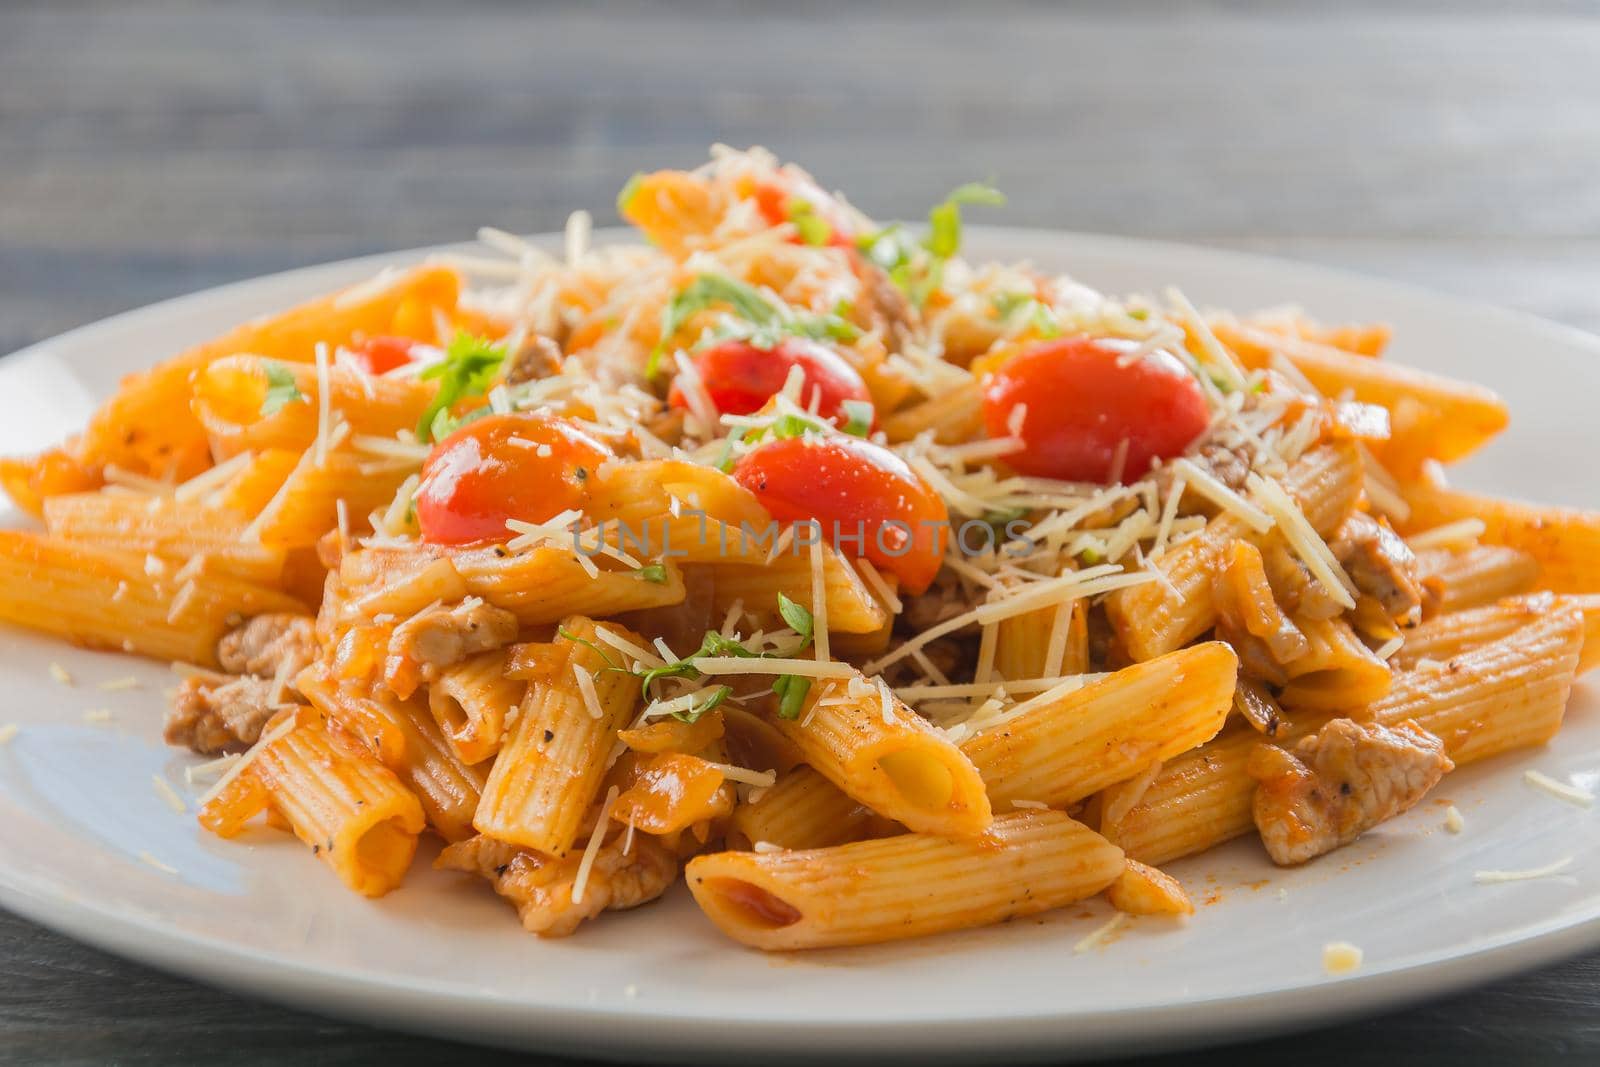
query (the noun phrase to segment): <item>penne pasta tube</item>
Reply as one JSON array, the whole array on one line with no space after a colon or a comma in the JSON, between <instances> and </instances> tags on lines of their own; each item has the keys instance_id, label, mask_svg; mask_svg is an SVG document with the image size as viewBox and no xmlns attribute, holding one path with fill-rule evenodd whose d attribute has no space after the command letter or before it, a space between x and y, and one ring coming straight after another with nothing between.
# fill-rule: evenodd
<instances>
[{"instance_id":1,"label":"penne pasta tube","mask_svg":"<svg viewBox=\"0 0 1600 1067\"><path fill-rule=\"evenodd\" d=\"M565 855L574 844L586 814L595 801L615 749L622 747L616 732L631 724L641 695L636 678L610 669L618 657L604 653L595 636L602 625L623 639L641 645L645 639L615 624L601 624L576 616L564 621L561 630L571 636L564 666L548 679L533 679L494 762L473 820L480 833L556 856Z\"/></svg>"},{"instance_id":2,"label":"penne pasta tube","mask_svg":"<svg viewBox=\"0 0 1600 1067\"><path fill-rule=\"evenodd\" d=\"M482 654L442 670L438 678L428 686L427 696L430 712L449 743L465 764L477 764L493 757L499 748L507 714L519 706L526 687L525 682L505 677L506 651L500 650Z\"/></svg>"},{"instance_id":3,"label":"penne pasta tube","mask_svg":"<svg viewBox=\"0 0 1600 1067\"><path fill-rule=\"evenodd\" d=\"M1111 592L1106 601L1107 615L1134 660L1148 660L1186 645L1211 628L1217 615L1212 583L1221 566L1221 557L1233 540L1254 540L1258 537L1240 516L1226 511L1211 519L1203 531L1150 562L1164 571L1168 581L1143 584ZM1286 476L1283 484L1318 534L1326 538L1344 521L1363 490L1363 465L1359 450L1349 441L1317 447L1303 455Z\"/></svg>"},{"instance_id":4,"label":"penne pasta tube","mask_svg":"<svg viewBox=\"0 0 1600 1067\"><path fill-rule=\"evenodd\" d=\"M294 714L291 728L261 746L244 770L198 813L201 824L222 836L234 836L254 814L268 807L350 888L369 897L381 896L399 884L411 862L425 819L417 799L388 768L314 709L303 708Z\"/></svg>"},{"instance_id":5,"label":"penne pasta tube","mask_svg":"<svg viewBox=\"0 0 1600 1067\"><path fill-rule=\"evenodd\" d=\"M159 478L171 474L184 479L200 472L210 463L209 446L203 426L190 409L192 375L219 359L244 351L291 362L310 362L318 342L334 348L357 337L396 334L433 341L433 312L454 309L460 288L460 277L453 269L424 265L395 275L387 284L357 286L245 324L149 370L127 377L116 395L98 410L72 452L83 466L94 469L110 463L137 473Z\"/></svg>"},{"instance_id":6,"label":"penne pasta tube","mask_svg":"<svg viewBox=\"0 0 1600 1067\"><path fill-rule=\"evenodd\" d=\"M1424 660L1444 661L1478 646L1502 639L1539 618L1563 607L1575 607L1582 613L1586 630L1579 673L1591 668L1600 654L1600 595L1558 597L1549 593L1535 593L1505 599L1487 606L1435 616L1404 632L1404 642L1390 659L1390 664L1397 669L1411 669Z\"/></svg>"},{"instance_id":7,"label":"penne pasta tube","mask_svg":"<svg viewBox=\"0 0 1600 1067\"><path fill-rule=\"evenodd\" d=\"M686 594L682 571L670 560L661 561L663 581L655 582L630 569L618 570L615 562L600 556L591 561L597 572L592 576L572 550L565 547L545 546L518 552L497 548L459 552L452 557L469 593L515 614L523 625L553 624L569 614L605 616L678 604Z\"/></svg>"},{"instance_id":8,"label":"penne pasta tube","mask_svg":"<svg viewBox=\"0 0 1600 1067\"><path fill-rule=\"evenodd\" d=\"M285 550L240 540L249 517L232 510L181 502L170 497L123 495L98 492L54 495L43 502L43 516L50 535L99 547L157 555L173 562L174 570L201 556L207 570L261 583L275 583L284 569Z\"/></svg>"},{"instance_id":9,"label":"penne pasta tube","mask_svg":"<svg viewBox=\"0 0 1600 1067\"><path fill-rule=\"evenodd\" d=\"M214 453L224 457L267 448L301 451L310 448L318 435L320 378L314 365L289 363L253 354L238 354L214 361L194 376L192 408L209 436ZM328 369L330 410L349 423L352 433L391 438L400 430L413 430L437 392L437 382L411 377L374 376L341 365ZM294 399L264 414L274 375L283 377L285 390L292 384Z\"/></svg>"},{"instance_id":10,"label":"penne pasta tube","mask_svg":"<svg viewBox=\"0 0 1600 1067\"><path fill-rule=\"evenodd\" d=\"M1481 541L1529 553L1539 564L1538 588L1564 593L1600 593L1600 511L1537 505L1446 488L1435 470L1401 487L1411 513L1400 532L1412 534L1467 519L1481 520L1485 527Z\"/></svg>"},{"instance_id":11,"label":"penne pasta tube","mask_svg":"<svg viewBox=\"0 0 1600 1067\"><path fill-rule=\"evenodd\" d=\"M1520 747L1542 743L1559 727L1583 635L1583 623L1575 610L1551 613L1497 641L1471 649L1452 659L1448 668L1399 672L1388 695L1352 716L1395 726L1409 718L1442 739L1457 766ZM1156 866L1204 850L1252 830L1251 801L1256 783L1244 771L1251 750L1263 740L1252 729L1241 727L1230 730L1204 746L1167 763L1140 802L1115 826L1101 829L1138 861ZM1336 713L1314 712L1295 717L1273 741L1286 747L1318 729Z\"/></svg>"},{"instance_id":12,"label":"penne pasta tube","mask_svg":"<svg viewBox=\"0 0 1600 1067\"><path fill-rule=\"evenodd\" d=\"M1391 672L1386 662L1380 659L1362 642L1345 619L1296 618L1295 623L1307 640L1308 650L1283 666L1290 680L1280 693L1280 702L1291 709L1334 710L1361 707L1381 698L1391 686Z\"/></svg>"},{"instance_id":13,"label":"penne pasta tube","mask_svg":"<svg viewBox=\"0 0 1600 1067\"><path fill-rule=\"evenodd\" d=\"M1458 767L1512 749L1539 745L1551 739L1560 728L1584 640L1584 622L1580 611L1565 605L1495 642L1467 651L1444 663L1424 663L1397 676L1392 692L1354 717L1392 727L1410 719L1444 741L1449 756Z\"/></svg>"},{"instance_id":14,"label":"penne pasta tube","mask_svg":"<svg viewBox=\"0 0 1600 1067\"><path fill-rule=\"evenodd\" d=\"M347 515L362 516L375 509L388 506L408 474L400 470L363 473L364 458L344 448L330 452L320 464L313 449L306 450L275 495L266 504L245 534L262 544L289 547L311 547L336 524L341 500Z\"/></svg>"},{"instance_id":15,"label":"penne pasta tube","mask_svg":"<svg viewBox=\"0 0 1600 1067\"><path fill-rule=\"evenodd\" d=\"M300 674L295 685L305 698L365 744L407 783L421 802L429 825L446 841L458 841L473 835L472 820L484 781L483 768L467 765L449 744L427 710L414 701L401 702L359 684L336 684L320 666L315 665Z\"/></svg>"},{"instance_id":16,"label":"penne pasta tube","mask_svg":"<svg viewBox=\"0 0 1600 1067\"><path fill-rule=\"evenodd\" d=\"M819 849L775 853L725 852L697 857L686 866L686 879L697 903L722 932L744 944L770 951L875 943L991 924L1060 907L1106 889L1123 871L1123 852L1087 828L1059 812L1027 812L1001 816L980 836L955 839L916 833Z\"/></svg>"},{"instance_id":17,"label":"penne pasta tube","mask_svg":"<svg viewBox=\"0 0 1600 1067\"><path fill-rule=\"evenodd\" d=\"M1268 367L1275 353L1281 353L1323 394L1330 397L1350 395L1356 400L1383 406L1391 412L1392 438L1377 450L1386 467L1398 473L1414 471L1428 458L1448 462L1462 459L1504 429L1510 420L1507 407L1497 395L1481 385L1450 379L1413 368L1364 357L1313 342L1266 333L1240 324L1220 320L1214 327L1219 339L1232 348L1246 367L1253 369Z\"/></svg>"},{"instance_id":18,"label":"penne pasta tube","mask_svg":"<svg viewBox=\"0 0 1600 1067\"><path fill-rule=\"evenodd\" d=\"M796 719L772 718L773 724L801 750L805 763L859 803L918 832L962 836L980 833L991 821L991 806L981 776L970 760L945 735L894 697L885 684L873 685L857 674L853 679L817 679L813 683L804 706Z\"/></svg>"},{"instance_id":19,"label":"penne pasta tube","mask_svg":"<svg viewBox=\"0 0 1600 1067\"><path fill-rule=\"evenodd\" d=\"M1539 579L1539 564L1531 555L1518 549L1492 545L1475 545L1458 551L1447 549L1430 549L1417 553L1418 578L1424 593L1424 610L1428 616L1479 607L1531 590Z\"/></svg>"},{"instance_id":20,"label":"penne pasta tube","mask_svg":"<svg viewBox=\"0 0 1600 1067\"><path fill-rule=\"evenodd\" d=\"M714 604L717 614L725 613L740 602L753 627L770 630L784 626L777 609L779 593L801 604L811 604L813 575L808 549L781 553L768 563L764 562L767 549L763 547L759 563L718 563L708 566L713 576ZM853 566L830 546L824 544L821 556L828 631L849 634L872 634L892 622L892 616Z\"/></svg>"},{"instance_id":21,"label":"penne pasta tube","mask_svg":"<svg viewBox=\"0 0 1600 1067\"><path fill-rule=\"evenodd\" d=\"M882 419L882 427L891 442L909 441L925 431L933 430L934 438L939 444L956 444L970 439L983 431L982 394L975 378L969 383L945 391L937 396L919 401Z\"/></svg>"},{"instance_id":22,"label":"penne pasta tube","mask_svg":"<svg viewBox=\"0 0 1600 1067\"><path fill-rule=\"evenodd\" d=\"M1219 642L1210 642L1140 663L1060 695L1048 692L1023 704L1024 710L966 741L961 748L982 776L992 805L1004 811L1015 801L1030 801L1056 807L1068 805L1134 775L1151 764L1181 754L1211 739L1222 728L1231 707L1239 662L1230 648Z\"/></svg>"},{"instance_id":23,"label":"penne pasta tube","mask_svg":"<svg viewBox=\"0 0 1600 1067\"><path fill-rule=\"evenodd\" d=\"M779 777L774 785L753 795L733 810L732 825L750 844L763 843L787 849L810 849L842 844L869 835L873 819L872 812L809 767L801 766Z\"/></svg>"},{"instance_id":24,"label":"penne pasta tube","mask_svg":"<svg viewBox=\"0 0 1600 1067\"><path fill-rule=\"evenodd\" d=\"M216 666L216 644L223 634L249 616L275 612L307 614L299 600L277 590L223 574L197 573L180 577L179 569L155 558L128 552L106 550L22 531L0 531L0 619L93 648L114 649L165 660L175 660L210 667Z\"/></svg>"}]
</instances>

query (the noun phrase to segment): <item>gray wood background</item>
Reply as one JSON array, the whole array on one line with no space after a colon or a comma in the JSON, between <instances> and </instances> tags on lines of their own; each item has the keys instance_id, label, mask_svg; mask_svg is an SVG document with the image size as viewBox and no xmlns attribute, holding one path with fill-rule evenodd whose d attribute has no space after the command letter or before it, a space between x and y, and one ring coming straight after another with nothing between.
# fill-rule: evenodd
<instances>
[{"instance_id":1,"label":"gray wood background","mask_svg":"<svg viewBox=\"0 0 1600 1067\"><path fill-rule=\"evenodd\" d=\"M1129 3L1116 6L694 3L667 6L613 2L534 7L507 3L191 4L169 0L0 3L0 353L126 308L222 282L355 254L462 238L485 221L520 231L556 228L575 205L611 219L613 194L634 169L697 162L709 142L762 143L803 162L874 214L915 214L957 182L990 175L1012 196L1006 222L1171 238L1360 268L1600 329L1600 12L1589 5ZM0 912L0 1061L70 1063L457 1062L481 1055L457 1046L332 1022L216 992L111 958ZM1215 1052L1199 1060L1323 1062L1600 1059L1600 956L1375 1020Z\"/></svg>"}]
</instances>

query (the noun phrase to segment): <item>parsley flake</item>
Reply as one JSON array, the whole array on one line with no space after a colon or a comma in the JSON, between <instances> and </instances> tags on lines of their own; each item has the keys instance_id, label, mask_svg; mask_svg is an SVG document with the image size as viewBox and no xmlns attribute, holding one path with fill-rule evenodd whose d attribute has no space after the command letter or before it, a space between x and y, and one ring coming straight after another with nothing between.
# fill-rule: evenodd
<instances>
[{"instance_id":1,"label":"parsley flake","mask_svg":"<svg viewBox=\"0 0 1600 1067\"><path fill-rule=\"evenodd\" d=\"M448 347L444 359L420 372L420 379L439 381L438 393L419 419L417 437L424 442L437 440L436 421L440 414L447 414L458 401L487 392L507 355L505 347L463 331L457 334ZM463 419L448 426L451 432L468 419ZM438 428L446 428L442 422Z\"/></svg>"},{"instance_id":2,"label":"parsley flake","mask_svg":"<svg viewBox=\"0 0 1600 1067\"><path fill-rule=\"evenodd\" d=\"M261 405L260 414L264 418L274 415L289 403L308 400L307 396L299 390L295 376L287 366L276 361L265 361L264 368L268 386Z\"/></svg>"}]
</instances>

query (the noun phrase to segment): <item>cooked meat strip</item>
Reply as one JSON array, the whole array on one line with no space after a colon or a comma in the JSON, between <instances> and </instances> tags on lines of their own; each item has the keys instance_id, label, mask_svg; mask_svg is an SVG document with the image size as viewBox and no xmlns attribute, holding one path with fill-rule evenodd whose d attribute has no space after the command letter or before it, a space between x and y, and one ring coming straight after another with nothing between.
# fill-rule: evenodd
<instances>
[{"instance_id":1,"label":"cooked meat strip","mask_svg":"<svg viewBox=\"0 0 1600 1067\"><path fill-rule=\"evenodd\" d=\"M439 671L478 653L500 648L514 641L518 633L518 621L514 614L473 597L454 605L437 607L420 612L398 625L390 638L385 666L385 681L401 700L408 698L422 682L437 677Z\"/></svg>"},{"instance_id":2,"label":"cooked meat strip","mask_svg":"<svg viewBox=\"0 0 1600 1067\"><path fill-rule=\"evenodd\" d=\"M627 836L617 833L597 851L580 901L573 901L573 891L582 857L581 851L560 859L481 835L445 848L435 864L439 868L477 874L491 881L497 893L515 905L525 930L546 937L569 936L582 922L608 910L624 910L657 899L676 878L679 860L650 834L636 833L626 854L621 847Z\"/></svg>"},{"instance_id":3,"label":"cooked meat strip","mask_svg":"<svg viewBox=\"0 0 1600 1067\"><path fill-rule=\"evenodd\" d=\"M1357 588L1377 599L1392 618L1413 619L1418 615L1422 602L1422 591L1418 578L1417 559L1402 539L1382 520L1358 511L1351 514L1336 533L1329 546Z\"/></svg>"},{"instance_id":4,"label":"cooked meat strip","mask_svg":"<svg viewBox=\"0 0 1600 1067\"><path fill-rule=\"evenodd\" d=\"M915 335L916 315L908 299L882 268L863 257L859 257L857 273L861 283L864 308L872 325L881 329L890 342L891 351L897 351Z\"/></svg>"},{"instance_id":5,"label":"cooked meat strip","mask_svg":"<svg viewBox=\"0 0 1600 1067\"><path fill-rule=\"evenodd\" d=\"M1253 799L1254 820L1271 859L1282 866L1297 864L1351 842L1368 830L1412 807L1453 767L1441 740L1410 721L1394 727L1337 718L1312 735L1301 739L1293 753L1274 745L1257 745L1247 761L1247 772L1259 783Z\"/></svg>"},{"instance_id":6,"label":"cooked meat strip","mask_svg":"<svg viewBox=\"0 0 1600 1067\"><path fill-rule=\"evenodd\" d=\"M541 334L533 334L528 337L520 351L508 360L503 379L505 385L514 385L549 377L559 372L563 357L559 345L552 339Z\"/></svg>"},{"instance_id":7,"label":"cooked meat strip","mask_svg":"<svg viewBox=\"0 0 1600 1067\"><path fill-rule=\"evenodd\" d=\"M217 656L224 669L235 674L251 674L272 679L286 662L286 677L291 678L315 659L318 651L314 630L316 621L310 616L284 613L259 615L225 635L218 643Z\"/></svg>"},{"instance_id":8,"label":"cooked meat strip","mask_svg":"<svg viewBox=\"0 0 1600 1067\"><path fill-rule=\"evenodd\" d=\"M211 754L243 750L254 744L275 710L269 701L273 683L269 680L253 676L224 679L214 675L197 674L184 679L177 689L164 726L164 737L169 744L185 746L198 753Z\"/></svg>"}]
</instances>

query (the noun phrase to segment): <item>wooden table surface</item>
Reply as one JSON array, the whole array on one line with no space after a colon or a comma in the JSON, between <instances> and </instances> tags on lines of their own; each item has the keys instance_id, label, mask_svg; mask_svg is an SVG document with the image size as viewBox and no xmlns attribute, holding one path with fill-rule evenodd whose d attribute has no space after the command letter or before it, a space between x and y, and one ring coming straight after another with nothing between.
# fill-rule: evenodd
<instances>
[{"instance_id":1,"label":"wooden table surface","mask_svg":"<svg viewBox=\"0 0 1600 1067\"><path fill-rule=\"evenodd\" d=\"M520 231L556 229L574 206L614 220L613 194L635 169L696 163L709 142L762 143L805 164L872 213L914 215L959 181L991 176L1012 198L1005 222L1168 238L1347 266L1492 301L1600 332L1600 22L1579 5L1402 4L1127 4L1106 7L701 3L665 7L609 2L553 7L429 2L344 4L336 16L309 6L139 2L12 3L0 7L0 353L126 308L223 282L365 252L460 239L485 222ZM0 1062L100 1063L453 1062L481 1055L462 1047L334 1022L238 998L125 963L0 912ZM1526 1061L1600 1057L1600 957L1589 957L1386 1017L1197 1056L1215 1063L1289 1058L1305 1065L1396 1058L1442 1063L1480 1056Z\"/></svg>"}]
</instances>

